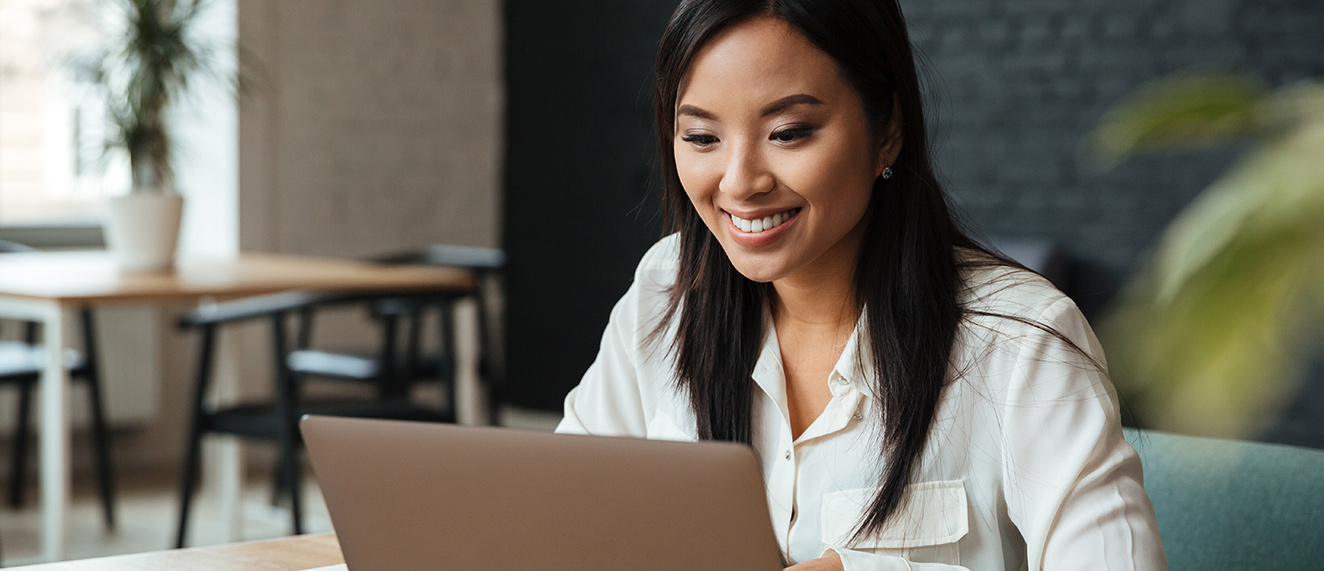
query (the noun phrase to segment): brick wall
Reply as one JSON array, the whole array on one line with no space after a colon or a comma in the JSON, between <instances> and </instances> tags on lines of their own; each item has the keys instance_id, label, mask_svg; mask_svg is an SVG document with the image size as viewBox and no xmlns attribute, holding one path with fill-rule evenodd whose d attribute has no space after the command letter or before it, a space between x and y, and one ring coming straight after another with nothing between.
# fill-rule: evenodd
<instances>
[{"instance_id":1,"label":"brick wall","mask_svg":"<svg viewBox=\"0 0 1324 571\"><path fill-rule=\"evenodd\" d=\"M939 164L954 197L978 228L991 237L1049 238L1065 249L1073 263L1073 278L1066 287L1090 315L1097 312L1178 211L1237 158L1235 150L1143 157L1106 172L1095 169L1081 159L1080 143L1110 106L1145 82L1183 69L1221 67L1247 71L1276 86L1311 77L1324 77L1324 1L1313 0L901 0L914 42L931 63L933 91L939 98L930 107L931 133L938 142Z\"/></svg>"}]
</instances>

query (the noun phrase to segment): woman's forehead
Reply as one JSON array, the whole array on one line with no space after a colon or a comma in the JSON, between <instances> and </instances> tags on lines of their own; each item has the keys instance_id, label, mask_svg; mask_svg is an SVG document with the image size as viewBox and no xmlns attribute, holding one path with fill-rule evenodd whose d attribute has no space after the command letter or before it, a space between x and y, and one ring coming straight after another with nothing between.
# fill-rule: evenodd
<instances>
[{"instance_id":1,"label":"woman's forehead","mask_svg":"<svg viewBox=\"0 0 1324 571\"><path fill-rule=\"evenodd\" d=\"M769 17L758 17L734 25L713 37L697 53L678 91L677 105L693 105L711 111L761 108L769 103L793 94L807 94L825 102L837 100L844 94L849 94L850 87L840 76L835 62L792 27L781 20Z\"/></svg>"}]
</instances>

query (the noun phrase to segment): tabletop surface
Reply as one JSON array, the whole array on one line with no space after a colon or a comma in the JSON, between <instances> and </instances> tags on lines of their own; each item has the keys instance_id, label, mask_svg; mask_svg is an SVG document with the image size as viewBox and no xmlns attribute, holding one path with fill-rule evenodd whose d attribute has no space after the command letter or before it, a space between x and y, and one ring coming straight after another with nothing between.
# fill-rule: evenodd
<instances>
[{"instance_id":1,"label":"tabletop surface","mask_svg":"<svg viewBox=\"0 0 1324 571\"><path fill-rule=\"evenodd\" d=\"M461 268L376 264L362 261L257 253L242 253L233 258L181 259L173 271L151 272L121 272L108 252L43 252L0 255L0 295L67 302L98 302L187 301L205 297L221 299L303 289L331 292L361 292L448 289L466 290L473 287L473 274Z\"/></svg>"},{"instance_id":2,"label":"tabletop surface","mask_svg":"<svg viewBox=\"0 0 1324 571\"><path fill-rule=\"evenodd\" d=\"M291 537L273 540L174 550L71 561L31 566L21 568L33 571L174 571L185 569L204 569L210 571L296 571L344 563L336 537L330 534Z\"/></svg>"}]
</instances>

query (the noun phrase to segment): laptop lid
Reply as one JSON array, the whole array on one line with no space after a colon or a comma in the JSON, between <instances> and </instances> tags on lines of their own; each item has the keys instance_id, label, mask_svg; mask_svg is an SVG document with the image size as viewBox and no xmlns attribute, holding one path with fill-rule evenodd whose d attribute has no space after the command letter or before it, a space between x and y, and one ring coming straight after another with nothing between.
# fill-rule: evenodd
<instances>
[{"instance_id":1,"label":"laptop lid","mask_svg":"<svg viewBox=\"0 0 1324 571\"><path fill-rule=\"evenodd\" d=\"M748 447L724 443L686 443L539 433L437 424L309 416L301 420L301 429L348 567L353 571L429 569L648 570L707 569L766 571L781 569L779 549L772 530L756 455Z\"/></svg>"}]
</instances>

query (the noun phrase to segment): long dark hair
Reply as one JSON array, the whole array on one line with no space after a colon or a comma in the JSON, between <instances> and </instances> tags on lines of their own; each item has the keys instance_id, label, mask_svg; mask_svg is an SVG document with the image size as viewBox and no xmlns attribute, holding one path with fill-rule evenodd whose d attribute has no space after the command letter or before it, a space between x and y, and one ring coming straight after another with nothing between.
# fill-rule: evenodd
<instances>
[{"instance_id":1,"label":"long dark hair","mask_svg":"<svg viewBox=\"0 0 1324 571\"><path fill-rule=\"evenodd\" d=\"M903 143L889 179L877 178L866 215L867 224L854 275L854 304L866 314L867 347L860 355L872 362L882 430L880 489L855 533L857 537L880 530L904 499L904 489L916 468L944 387L949 379L950 357L958 326L967 313L957 298L962 285L958 247L984 253L983 260L1014 265L978 246L958 226L932 167L921 99L921 87L901 10L896 0L682 0L661 39L656 65L655 104L657 135L664 180L664 205L671 230L679 234L680 259L668 309L657 331L673 321L678 328L671 344L679 387L689 395L700 438L751 443L753 372L764 336L762 314L769 295L767 284L755 283L738 273L690 203L677 174L673 145L678 88L696 53L714 35L736 23L761 15L782 19L836 61L840 71L860 96L873 132L883 134L893 113L894 96L903 125Z\"/></svg>"}]
</instances>

